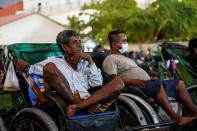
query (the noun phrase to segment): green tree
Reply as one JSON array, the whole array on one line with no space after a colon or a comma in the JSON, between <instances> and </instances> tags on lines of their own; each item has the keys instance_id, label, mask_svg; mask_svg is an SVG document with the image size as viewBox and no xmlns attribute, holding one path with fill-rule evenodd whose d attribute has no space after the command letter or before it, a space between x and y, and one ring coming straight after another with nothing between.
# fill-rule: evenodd
<instances>
[{"instance_id":1,"label":"green tree","mask_svg":"<svg viewBox=\"0 0 197 131\"><path fill-rule=\"evenodd\" d=\"M89 5L85 5L81 10L82 12L77 16L69 17L70 23L69 27L79 31L82 37L89 37L97 42L101 44L107 43L107 33L113 29L120 29L124 30L127 34L129 42L135 42L139 43L148 42L153 42L161 40L187 40L191 38L196 36L197 32L197 9L196 0L181 0L183 1L175 0L158 0L150 5L149 7L144 10L137 8L135 0L106 0L102 2L94 3ZM84 16L89 16L89 21L86 21L80 18Z\"/></svg>"},{"instance_id":2,"label":"green tree","mask_svg":"<svg viewBox=\"0 0 197 131\"><path fill-rule=\"evenodd\" d=\"M125 24L135 13L135 12L141 10L136 7L136 2L133 0L115 0L117 1L111 0L105 0L104 2L100 3L94 3L90 5L85 5L82 9L82 11L89 9L97 10L95 11L97 12L93 14L89 14L90 16L90 20L88 23L84 23L86 22L80 20L79 17L74 16L69 18L71 24L68 26L76 30L80 31L81 35L85 37L86 36L88 36L100 43L103 44L107 42L107 35L110 30L117 28L122 29L129 32L130 28L126 28ZM84 31L87 27L91 27L92 30L87 34L84 34L83 29ZM81 16L85 14L85 12L83 12L79 15Z\"/></svg>"},{"instance_id":3,"label":"green tree","mask_svg":"<svg viewBox=\"0 0 197 131\"><path fill-rule=\"evenodd\" d=\"M160 39L169 40L187 40L194 36L195 35L194 33L197 28L196 24L197 16L197 5L193 4L190 2L174 0L164 0L166 1L161 0L157 0L156 2L152 4L149 8L153 8L156 10L151 10L150 13L151 14L155 17L155 27L156 29L154 35L153 41L162 40Z\"/></svg>"}]
</instances>

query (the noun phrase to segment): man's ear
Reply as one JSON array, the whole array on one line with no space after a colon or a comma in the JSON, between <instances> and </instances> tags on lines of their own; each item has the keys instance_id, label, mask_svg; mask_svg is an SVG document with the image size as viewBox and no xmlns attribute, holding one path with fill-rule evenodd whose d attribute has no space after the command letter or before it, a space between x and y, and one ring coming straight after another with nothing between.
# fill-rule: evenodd
<instances>
[{"instance_id":1,"label":"man's ear","mask_svg":"<svg viewBox=\"0 0 197 131\"><path fill-rule=\"evenodd\" d=\"M66 44L60 44L61 48L64 52L67 51L68 48Z\"/></svg>"},{"instance_id":2,"label":"man's ear","mask_svg":"<svg viewBox=\"0 0 197 131\"><path fill-rule=\"evenodd\" d=\"M114 49L118 49L119 47L118 48L118 43L117 42L113 42L112 46Z\"/></svg>"},{"instance_id":3,"label":"man's ear","mask_svg":"<svg viewBox=\"0 0 197 131\"><path fill-rule=\"evenodd\" d=\"M113 48L117 47L116 46L116 42L113 42L112 45Z\"/></svg>"}]
</instances>

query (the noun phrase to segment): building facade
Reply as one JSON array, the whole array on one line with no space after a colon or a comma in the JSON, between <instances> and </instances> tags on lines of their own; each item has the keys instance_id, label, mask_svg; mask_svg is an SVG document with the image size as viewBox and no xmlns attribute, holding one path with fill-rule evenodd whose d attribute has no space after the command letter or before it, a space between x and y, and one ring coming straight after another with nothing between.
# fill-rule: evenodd
<instances>
[{"instance_id":1,"label":"building facade","mask_svg":"<svg viewBox=\"0 0 197 131\"><path fill-rule=\"evenodd\" d=\"M0 18L2 16L15 15L17 11L22 10L23 10L23 1L21 0L0 0Z\"/></svg>"},{"instance_id":2,"label":"building facade","mask_svg":"<svg viewBox=\"0 0 197 131\"><path fill-rule=\"evenodd\" d=\"M87 4L94 1L99 1L97 0L23 0L24 6L24 10L33 11L39 11L41 10L45 12L46 11L51 11L51 12L63 10L68 9L79 9L82 5Z\"/></svg>"}]
</instances>

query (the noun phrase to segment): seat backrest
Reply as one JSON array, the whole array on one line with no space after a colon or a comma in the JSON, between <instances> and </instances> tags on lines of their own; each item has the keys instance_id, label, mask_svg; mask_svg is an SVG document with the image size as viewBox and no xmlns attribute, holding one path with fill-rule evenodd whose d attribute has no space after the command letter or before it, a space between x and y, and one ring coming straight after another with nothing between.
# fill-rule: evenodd
<instances>
[{"instance_id":1,"label":"seat backrest","mask_svg":"<svg viewBox=\"0 0 197 131\"><path fill-rule=\"evenodd\" d=\"M8 46L8 52L13 54L16 58L25 60L26 61L31 65L41 61L47 58L47 57L54 56L62 56L63 54L60 49L57 45L58 44L52 43L35 43L37 44L31 43L17 43ZM19 79L23 79L20 83L20 87L23 92L26 99L28 105L33 106L31 105L35 105L36 101L36 96L33 91L30 85L27 84L23 78L18 75ZM37 79L33 79L35 78L31 76L35 83L41 91L42 92L43 87L40 87L40 84Z\"/></svg>"},{"instance_id":2,"label":"seat backrest","mask_svg":"<svg viewBox=\"0 0 197 131\"><path fill-rule=\"evenodd\" d=\"M165 59L167 60L171 58L171 55L165 50L169 49L173 51L173 52L179 56L184 58L188 52L188 48L185 46L178 43L163 43L162 46L162 50L161 51Z\"/></svg>"},{"instance_id":3,"label":"seat backrest","mask_svg":"<svg viewBox=\"0 0 197 131\"><path fill-rule=\"evenodd\" d=\"M47 57L54 56L62 56L63 54L60 49L57 45L58 44L52 43L17 43L8 46L8 51L14 53L14 55L18 58L22 59L26 61L30 64L34 64L43 60L47 58Z\"/></svg>"}]
</instances>

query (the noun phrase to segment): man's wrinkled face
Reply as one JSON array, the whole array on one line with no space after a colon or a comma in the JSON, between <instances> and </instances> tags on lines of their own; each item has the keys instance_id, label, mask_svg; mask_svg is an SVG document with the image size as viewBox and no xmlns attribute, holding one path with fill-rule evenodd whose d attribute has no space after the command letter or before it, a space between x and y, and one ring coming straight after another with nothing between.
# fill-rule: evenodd
<instances>
[{"instance_id":1,"label":"man's wrinkled face","mask_svg":"<svg viewBox=\"0 0 197 131\"><path fill-rule=\"evenodd\" d=\"M63 47L64 52L65 52L70 55L75 55L76 53L81 51L81 40L79 36L71 36L69 39L69 43L68 44L64 44Z\"/></svg>"}]
</instances>

